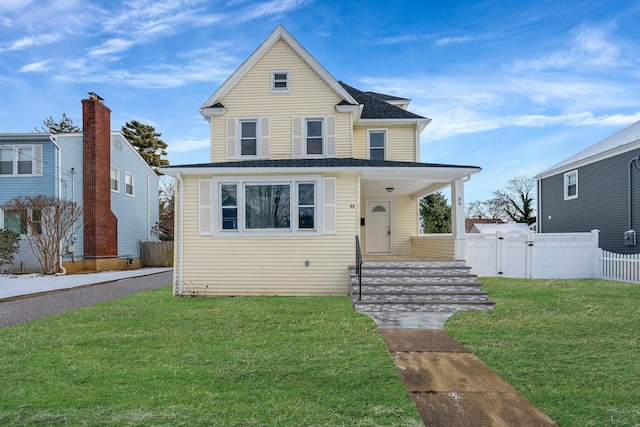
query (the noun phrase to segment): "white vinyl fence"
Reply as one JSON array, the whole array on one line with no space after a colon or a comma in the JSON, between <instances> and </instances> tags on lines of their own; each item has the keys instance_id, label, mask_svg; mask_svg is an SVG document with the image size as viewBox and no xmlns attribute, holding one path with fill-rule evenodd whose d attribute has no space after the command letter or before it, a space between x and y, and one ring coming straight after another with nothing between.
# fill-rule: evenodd
<instances>
[{"instance_id":1,"label":"white vinyl fence","mask_svg":"<svg viewBox=\"0 0 640 427\"><path fill-rule=\"evenodd\" d=\"M640 283L640 254L619 254L610 252L600 249L598 259L598 278L636 283Z\"/></svg>"},{"instance_id":2,"label":"white vinyl fence","mask_svg":"<svg viewBox=\"0 0 640 427\"><path fill-rule=\"evenodd\" d=\"M466 255L467 265L471 266L473 274L481 276L520 278L594 278L599 276L598 259L600 252L598 245L598 229L588 233L525 233L514 231L505 233L499 232L486 234L478 233L467 233Z\"/></svg>"}]
</instances>

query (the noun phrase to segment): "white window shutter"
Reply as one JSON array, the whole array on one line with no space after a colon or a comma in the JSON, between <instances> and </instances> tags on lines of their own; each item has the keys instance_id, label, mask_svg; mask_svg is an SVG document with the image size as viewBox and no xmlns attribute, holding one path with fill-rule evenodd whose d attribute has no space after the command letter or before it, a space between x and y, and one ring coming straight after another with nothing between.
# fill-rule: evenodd
<instances>
[{"instance_id":1,"label":"white window shutter","mask_svg":"<svg viewBox=\"0 0 640 427\"><path fill-rule=\"evenodd\" d=\"M270 117L260 117L260 158L268 159L270 156Z\"/></svg>"},{"instance_id":2,"label":"white window shutter","mask_svg":"<svg viewBox=\"0 0 640 427\"><path fill-rule=\"evenodd\" d=\"M326 145L327 149L326 158L336 158L336 116L328 116L326 119Z\"/></svg>"},{"instance_id":3,"label":"white window shutter","mask_svg":"<svg viewBox=\"0 0 640 427\"><path fill-rule=\"evenodd\" d=\"M292 119L292 158L302 158L302 117L294 116Z\"/></svg>"},{"instance_id":4,"label":"white window shutter","mask_svg":"<svg viewBox=\"0 0 640 427\"><path fill-rule=\"evenodd\" d=\"M227 118L226 121L226 155L227 159L236 159L236 118Z\"/></svg>"},{"instance_id":5,"label":"white window shutter","mask_svg":"<svg viewBox=\"0 0 640 427\"><path fill-rule=\"evenodd\" d=\"M323 234L336 234L336 230L337 216L336 212L337 188L337 179L334 177L327 177L323 179L323 196L324 200L323 205Z\"/></svg>"},{"instance_id":6,"label":"white window shutter","mask_svg":"<svg viewBox=\"0 0 640 427\"><path fill-rule=\"evenodd\" d=\"M43 155L42 150L42 145L34 145L34 151L33 149L34 155L34 163L33 174L37 176L42 176L43 172L43 163L42 159Z\"/></svg>"},{"instance_id":7,"label":"white window shutter","mask_svg":"<svg viewBox=\"0 0 640 427\"><path fill-rule=\"evenodd\" d=\"M212 180L198 180L198 229L200 235L212 235Z\"/></svg>"}]
</instances>

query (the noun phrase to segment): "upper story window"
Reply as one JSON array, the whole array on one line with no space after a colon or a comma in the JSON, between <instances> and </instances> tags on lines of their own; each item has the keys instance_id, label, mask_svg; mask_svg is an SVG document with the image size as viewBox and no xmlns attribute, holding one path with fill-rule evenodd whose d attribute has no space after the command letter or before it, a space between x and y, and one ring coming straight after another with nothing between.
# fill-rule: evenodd
<instances>
[{"instance_id":1,"label":"upper story window","mask_svg":"<svg viewBox=\"0 0 640 427\"><path fill-rule=\"evenodd\" d=\"M324 156L324 119L313 118L305 120L305 140L304 147L306 156L314 157L316 156L320 157Z\"/></svg>"},{"instance_id":2,"label":"upper story window","mask_svg":"<svg viewBox=\"0 0 640 427\"><path fill-rule=\"evenodd\" d=\"M110 185L111 191L118 192L120 191L120 170L116 167L112 166L110 172Z\"/></svg>"},{"instance_id":3,"label":"upper story window","mask_svg":"<svg viewBox=\"0 0 640 427\"><path fill-rule=\"evenodd\" d=\"M134 196L134 192L135 188L134 187L135 182L135 178L134 174L127 172L125 172L125 194L132 196Z\"/></svg>"},{"instance_id":4,"label":"upper story window","mask_svg":"<svg viewBox=\"0 0 640 427\"><path fill-rule=\"evenodd\" d=\"M578 170L574 170L564 174L564 199L566 200L573 199L578 197Z\"/></svg>"},{"instance_id":5,"label":"upper story window","mask_svg":"<svg viewBox=\"0 0 640 427\"><path fill-rule=\"evenodd\" d=\"M258 156L258 144L257 123L257 119L239 119L240 129L240 156Z\"/></svg>"},{"instance_id":6,"label":"upper story window","mask_svg":"<svg viewBox=\"0 0 640 427\"><path fill-rule=\"evenodd\" d=\"M0 176L19 175L42 175L41 157L42 157L42 145L11 146L3 145L0 148Z\"/></svg>"},{"instance_id":7,"label":"upper story window","mask_svg":"<svg viewBox=\"0 0 640 427\"><path fill-rule=\"evenodd\" d=\"M272 71L271 76L271 93L290 93L290 71Z\"/></svg>"},{"instance_id":8,"label":"upper story window","mask_svg":"<svg viewBox=\"0 0 640 427\"><path fill-rule=\"evenodd\" d=\"M386 130L370 130L368 134L369 160L386 160Z\"/></svg>"}]
</instances>

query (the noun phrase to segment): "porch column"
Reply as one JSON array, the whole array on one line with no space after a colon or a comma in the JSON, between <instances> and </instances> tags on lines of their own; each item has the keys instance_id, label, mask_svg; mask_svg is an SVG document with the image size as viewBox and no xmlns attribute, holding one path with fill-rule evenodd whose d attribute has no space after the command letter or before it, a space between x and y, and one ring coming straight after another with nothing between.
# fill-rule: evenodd
<instances>
[{"instance_id":1,"label":"porch column","mask_svg":"<svg viewBox=\"0 0 640 427\"><path fill-rule=\"evenodd\" d=\"M465 212L464 189L464 182L459 178L451 183L451 195L452 205L451 209L452 219L452 231L454 242L454 258L460 260L464 260L465 258L466 239L465 226Z\"/></svg>"}]
</instances>

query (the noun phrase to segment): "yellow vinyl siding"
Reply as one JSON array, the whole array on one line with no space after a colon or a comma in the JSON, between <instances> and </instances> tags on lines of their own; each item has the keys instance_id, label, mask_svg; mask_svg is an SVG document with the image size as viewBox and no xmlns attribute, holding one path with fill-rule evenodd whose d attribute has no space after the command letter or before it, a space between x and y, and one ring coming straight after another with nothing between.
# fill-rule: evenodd
<instances>
[{"instance_id":1,"label":"yellow vinyl siding","mask_svg":"<svg viewBox=\"0 0 640 427\"><path fill-rule=\"evenodd\" d=\"M327 176L337 176L337 234L312 237L282 236L252 238L247 236L215 237L198 235L197 212L198 201L197 188L197 179L207 179L211 176L185 176L184 202L183 295L344 295L348 293L348 266L353 264L355 255L354 242L359 208L353 204L357 197L357 173L342 173ZM304 265L309 260L309 267Z\"/></svg>"},{"instance_id":2,"label":"yellow vinyl siding","mask_svg":"<svg viewBox=\"0 0 640 427\"><path fill-rule=\"evenodd\" d=\"M380 126L356 126L353 131L354 147L354 157L366 159L370 156L367 150L368 144L368 131L371 129L385 129L387 133L386 150L386 159L394 161L417 161L415 156L416 152L416 146L415 142L416 134L416 129L415 125L390 126L382 125Z\"/></svg>"},{"instance_id":3,"label":"yellow vinyl siding","mask_svg":"<svg viewBox=\"0 0 640 427\"><path fill-rule=\"evenodd\" d=\"M294 52L287 43L280 40L251 68L220 102L224 105L227 111L224 115L214 116L211 121L211 137L212 143L211 162L226 161L226 117L251 117L266 116L270 117L270 159L287 159L292 157L292 115L313 117L336 116L337 157L351 157L351 122L349 113L338 113L334 107L343 99ZM271 93L271 73L274 70L290 71L290 93Z\"/></svg>"}]
</instances>

